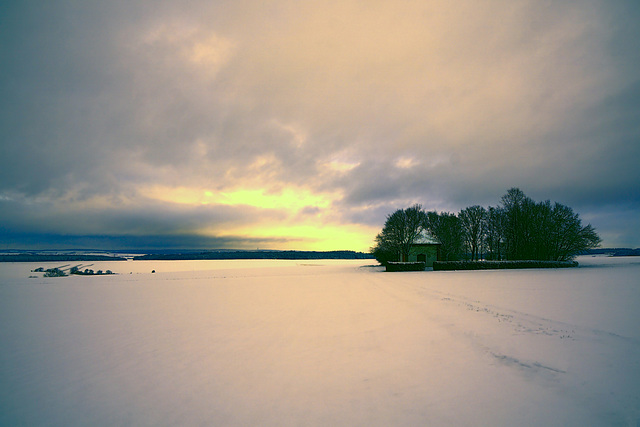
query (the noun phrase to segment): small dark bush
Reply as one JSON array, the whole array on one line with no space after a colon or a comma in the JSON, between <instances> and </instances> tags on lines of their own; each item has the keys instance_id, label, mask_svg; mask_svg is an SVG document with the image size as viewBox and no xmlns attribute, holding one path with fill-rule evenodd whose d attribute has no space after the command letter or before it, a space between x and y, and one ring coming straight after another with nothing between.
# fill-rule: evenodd
<instances>
[{"instance_id":1,"label":"small dark bush","mask_svg":"<svg viewBox=\"0 0 640 427\"><path fill-rule=\"evenodd\" d=\"M45 272L44 277L63 277L68 275L63 271L58 268L54 268L52 269L47 269Z\"/></svg>"}]
</instances>

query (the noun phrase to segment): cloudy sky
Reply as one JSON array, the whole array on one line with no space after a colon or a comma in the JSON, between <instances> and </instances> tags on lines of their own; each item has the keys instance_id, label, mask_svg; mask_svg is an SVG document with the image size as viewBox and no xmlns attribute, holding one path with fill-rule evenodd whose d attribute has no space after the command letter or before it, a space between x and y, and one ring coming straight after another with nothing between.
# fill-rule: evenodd
<instances>
[{"instance_id":1,"label":"cloudy sky","mask_svg":"<svg viewBox=\"0 0 640 427\"><path fill-rule=\"evenodd\" d=\"M0 248L174 248L369 249L387 214L416 202L431 210L455 212L470 205L496 205L507 189L517 186L536 201L551 199L571 207L600 232L604 246L640 246L640 9L638 1L596 0L376 1L255 1L251 0L99 1L3 1L0 16Z\"/></svg>"}]
</instances>

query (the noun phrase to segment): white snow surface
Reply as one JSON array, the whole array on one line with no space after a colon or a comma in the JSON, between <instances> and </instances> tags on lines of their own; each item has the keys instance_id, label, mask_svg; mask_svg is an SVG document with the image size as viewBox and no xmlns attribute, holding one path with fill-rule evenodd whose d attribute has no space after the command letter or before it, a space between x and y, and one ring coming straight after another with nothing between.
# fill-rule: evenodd
<instances>
[{"instance_id":1,"label":"white snow surface","mask_svg":"<svg viewBox=\"0 0 640 427\"><path fill-rule=\"evenodd\" d=\"M0 425L107 426L114 425L299 426L640 426L640 258L581 257L577 269L386 273L379 267L365 267L373 261L158 261L94 262L91 269L113 270L118 275L45 278L29 270L61 264L0 263Z\"/></svg>"}]
</instances>

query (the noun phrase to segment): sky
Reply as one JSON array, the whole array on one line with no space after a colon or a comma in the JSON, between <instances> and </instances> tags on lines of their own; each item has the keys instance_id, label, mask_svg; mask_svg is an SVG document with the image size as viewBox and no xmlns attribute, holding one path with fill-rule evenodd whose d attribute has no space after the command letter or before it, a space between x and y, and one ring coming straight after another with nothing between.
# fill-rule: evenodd
<instances>
[{"instance_id":1,"label":"sky","mask_svg":"<svg viewBox=\"0 0 640 427\"><path fill-rule=\"evenodd\" d=\"M334 0L312 1L88 1L3 1L0 15L0 249L103 248L201 248L330 250L341 249L368 251L390 212L419 203L427 210L456 212L470 205L496 206L509 188L516 187L535 200L567 204L598 231L605 247L640 247L640 5L637 1L599 0L376 1Z\"/></svg>"}]
</instances>

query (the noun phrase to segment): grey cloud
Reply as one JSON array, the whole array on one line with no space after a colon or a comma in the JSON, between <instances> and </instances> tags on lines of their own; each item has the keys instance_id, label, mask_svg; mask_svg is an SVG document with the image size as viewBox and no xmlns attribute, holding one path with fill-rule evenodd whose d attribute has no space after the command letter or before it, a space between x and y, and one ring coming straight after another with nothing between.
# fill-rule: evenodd
<instances>
[{"instance_id":1,"label":"grey cloud","mask_svg":"<svg viewBox=\"0 0 640 427\"><path fill-rule=\"evenodd\" d=\"M112 234L137 236L144 235L194 235L213 222L223 232L225 227L250 223L260 220L286 218L285 214L276 210L267 210L244 206L236 206L204 205L195 207L175 205L171 203L141 200L134 204L127 203L119 205L115 200L112 206L104 207L80 207L72 206L68 208L46 201L41 202L28 200L0 200L0 221L7 230L23 233L36 232L47 234L89 235L93 234L102 235Z\"/></svg>"},{"instance_id":2,"label":"grey cloud","mask_svg":"<svg viewBox=\"0 0 640 427\"><path fill-rule=\"evenodd\" d=\"M591 1L578 5L563 1L545 5L532 1L492 2L442 9L425 2L377 3L363 8L356 2L327 2L321 10L305 3L193 2L186 6L172 2L104 2L97 4L57 1L31 7L18 4L2 6L0 90L0 157L0 197L18 196L2 216L18 230L57 233L53 225L82 224L84 234L127 234L190 230L207 223L223 225L232 216L248 224L269 213L255 208L241 213L224 208L180 210L169 205L137 200L133 208L115 205L86 217L58 210L55 202L71 192L81 199L95 196L137 198L140 185L179 185L222 190L247 181L274 191L291 184L321 191L343 191L345 198L333 206L335 218L370 225L384 220L384 211L417 201L431 209L455 210L474 204L496 204L507 189L516 185L536 200L558 200L587 216L602 204L637 219L640 146L640 108L638 7L631 1ZM359 167L333 175L322 169L322 164L345 153ZM417 164L405 170L394 165L399 157L413 158ZM36 215L28 200L45 200ZM594 213L593 218L607 228L613 223ZM202 41L213 43L208 53ZM636 219L624 223L640 227Z\"/></svg>"},{"instance_id":3,"label":"grey cloud","mask_svg":"<svg viewBox=\"0 0 640 427\"><path fill-rule=\"evenodd\" d=\"M191 250L198 249L237 249L244 250L277 248L284 244L290 243L296 240L272 238L252 238L244 236L229 236L221 237L184 234L176 235L169 235L157 234L140 236L111 234L105 235L75 235L61 234L19 233L11 232L0 236L0 246L9 249L43 250L60 249L93 249L119 251L126 250L172 250L187 249Z\"/></svg>"}]
</instances>

